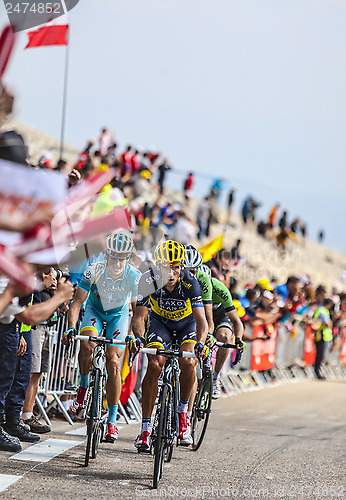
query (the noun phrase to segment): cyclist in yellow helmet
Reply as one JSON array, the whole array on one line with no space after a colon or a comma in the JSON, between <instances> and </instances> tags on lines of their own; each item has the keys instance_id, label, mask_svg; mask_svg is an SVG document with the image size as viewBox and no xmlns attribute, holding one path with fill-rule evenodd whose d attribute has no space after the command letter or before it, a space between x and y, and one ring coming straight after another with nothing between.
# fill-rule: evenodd
<instances>
[{"instance_id":1,"label":"cyclist in yellow helmet","mask_svg":"<svg viewBox=\"0 0 346 500\"><path fill-rule=\"evenodd\" d=\"M168 240L157 245L154 256L157 264L157 269L150 269L142 275L139 284L139 295L133 321L132 329L135 336L140 339L137 343L160 349L167 349L171 347L173 331L175 332L182 351L194 352L199 355L203 355L204 345L208 331L203 305L201 288L196 278L184 268L185 250L184 246L174 240ZM135 441L135 445L139 451L148 451L151 428L151 417L157 393L157 382L165 361L164 356L149 356L148 367L142 386L142 431ZM178 408L179 420L179 435L180 443L184 445L190 445L192 440L188 424L188 403L195 380L195 371L196 359L186 358L180 358L180 365L181 371L180 382L181 390ZM148 313L150 309L150 323L146 332L146 321Z\"/></svg>"}]
</instances>

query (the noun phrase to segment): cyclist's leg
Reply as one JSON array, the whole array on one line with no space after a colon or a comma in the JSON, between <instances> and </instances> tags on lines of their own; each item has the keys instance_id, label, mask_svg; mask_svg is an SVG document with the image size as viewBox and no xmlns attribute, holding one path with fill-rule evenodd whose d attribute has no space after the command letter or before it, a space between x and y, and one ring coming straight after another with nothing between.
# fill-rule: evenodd
<instances>
[{"instance_id":1,"label":"cyclist's leg","mask_svg":"<svg viewBox=\"0 0 346 500\"><path fill-rule=\"evenodd\" d=\"M82 323L79 334L87 336L98 337L102 329L102 319L99 313L92 308L91 306L87 306ZM80 345L80 349L78 358L79 362L79 366L80 372L83 377L83 383L86 383L85 378L89 373L91 367L93 351L96 345L92 342L81 341ZM84 387L88 387L88 385L84 385Z\"/></svg>"},{"instance_id":2,"label":"cyclist's leg","mask_svg":"<svg viewBox=\"0 0 346 500\"><path fill-rule=\"evenodd\" d=\"M141 451L145 451L149 449L148 439L151 432L151 417L155 403L158 387L158 380L165 362L165 358L162 356L158 356L148 355L148 365L146 373L142 383L142 421L141 434L135 439L135 446ZM158 321L151 319L148 331L146 335L147 347L155 347L159 349L165 349L169 347L171 343L171 335L167 329Z\"/></svg>"},{"instance_id":3,"label":"cyclist's leg","mask_svg":"<svg viewBox=\"0 0 346 500\"><path fill-rule=\"evenodd\" d=\"M232 343L233 335L232 325L228 322L222 322L217 328L214 333L215 338L219 341L225 343ZM217 352L215 365L214 376L215 377L220 373L229 353L229 349L225 348L219 348Z\"/></svg>"},{"instance_id":4,"label":"cyclist's leg","mask_svg":"<svg viewBox=\"0 0 346 500\"><path fill-rule=\"evenodd\" d=\"M229 349L225 348L219 348L217 353L216 358L215 366L213 374L213 399L219 399L221 396L221 386L220 377L221 371L223 366L226 361L229 354ZM228 321L226 316L224 321L219 323L216 327L214 334L215 338L219 341L225 343L232 343L233 335L232 325Z\"/></svg>"},{"instance_id":5,"label":"cyclist's leg","mask_svg":"<svg viewBox=\"0 0 346 500\"><path fill-rule=\"evenodd\" d=\"M197 360L193 358L180 358L179 361L181 371L180 378L180 400L178 404L179 424L179 435L180 443L186 445L192 444L192 440L190 428L190 420L188 414L190 400L193 406L193 399L192 395L194 387L196 383L196 368ZM196 343L196 325L194 321L190 321L178 335L178 340L181 344L180 349L181 351L194 352L194 348Z\"/></svg>"},{"instance_id":6,"label":"cyclist's leg","mask_svg":"<svg viewBox=\"0 0 346 500\"><path fill-rule=\"evenodd\" d=\"M157 394L158 380L165 362L165 358L161 356L156 356L148 355L148 364L147 371L142 383L142 410L143 418L150 418L153 410ZM155 319L151 319L148 331L146 335L147 342L146 347L150 348L167 349L171 344L171 334L165 326Z\"/></svg>"},{"instance_id":7,"label":"cyclist's leg","mask_svg":"<svg viewBox=\"0 0 346 500\"><path fill-rule=\"evenodd\" d=\"M107 423L112 425L108 427L108 432L105 440L113 442L117 437L117 431L112 426L116 427L118 404L121 392L121 377L120 362L125 346L116 346L108 345L106 352L106 365L108 377L106 386L107 400L109 413ZM119 314L113 315L107 325L106 334L106 339L115 339L123 342L128 332L128 322L129 318L128 309Z\"/></svg>"},{"instance_id":8,"label":"cyclist's leg","mask_svg":"<svg viewBox=\"0 0 346 500\"><path fill-rule=\"evenodd\" d=\"M83 410L83 405L86 393L89 386L89 372L91 367L93 350L94 350L95 344L91 342L82 341L80 344L80 349L78 357L80 374L80 383L76 398L73 402L69 410L73 416L80 417ZM87 336L97 337L102 328L102 321L98 314L91 307L87 307L85 313L79 334Z\"/></svg>"},{"instance_id":9,"label":"cyclist's leg","mask_svg":"<svg viewBox=\"0 0 346 500\"><path fill-rule=\"evenodd\" d=\"M180 380L180 389L181 399L188 401L190 397L196 378L196 373L195 368L197 364L197 360L194 358L180 358L179 361L181 371ZM191 320L185 325L183 329L178 332L178 340L180 344L180 351L194 352L194 348L196 343L196 325L194 320Z\"/></svg>"}]
</instances>

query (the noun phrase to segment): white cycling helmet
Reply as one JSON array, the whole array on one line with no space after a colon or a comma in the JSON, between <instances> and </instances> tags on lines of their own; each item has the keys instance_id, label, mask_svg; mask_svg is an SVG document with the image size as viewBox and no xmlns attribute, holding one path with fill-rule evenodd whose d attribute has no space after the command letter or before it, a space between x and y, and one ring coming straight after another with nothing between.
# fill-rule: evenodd
<instances>
[{"instance_id":1,"label":"white cycling helmet","mask_svg":"<svg viewBox=\"0 0 346 500\"><path fill-rule=\"evenodd\" d=\"M129 256L132 252L134 248L134 244L132 238L124 233L114 233L107 236L106 247L106 252L108 256L114 257L125 258Z\"/></svg>"},{"instance_id":2,"label":"white cycling helmet","mask_svg":"<svg viewBox=\"0 0 346 500\"><path fill-rule=\"evenodd\" d=\"M192 245L185 245L185 260L184 264L186 268L195 268L199 267L202 263L202 257L201 255L196 248Z\"/></svg>"},{"instance_id":3,"label":"white cycling helmet","mask_svg":"<svg viewBox=\"0 0 346 500\"><path fill-rule=\"evenodd\" d=\"M205 264L201 264L199 267L199 269L205 273L211 278L211 269Z\"/></svg>"}]
</instances>

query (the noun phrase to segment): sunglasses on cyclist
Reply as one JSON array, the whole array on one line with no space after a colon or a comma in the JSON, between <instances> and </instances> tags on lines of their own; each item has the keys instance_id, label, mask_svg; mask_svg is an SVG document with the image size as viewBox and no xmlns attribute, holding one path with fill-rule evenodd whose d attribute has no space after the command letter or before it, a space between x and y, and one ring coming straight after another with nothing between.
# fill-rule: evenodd
<instances>
[{"instance_id":1,"label":"sunglasses on cyclist","mask_svg":"<svg viewBox=\"0 0 346 500\"><path fill-rule=\"evenodd\" d=\"M182 265L181 262L177 261L175 262L171 262L173 263L167 262L160 262L160 266L163 268L170 268L176 271L180 269Z\"/></svg>"},{"instance_id":2,"label":"sunglasses on cyclist","mask_svg":"<svg viewBox=\"0 0 346 500\"><path fill-rule=\"evenodd\" d=\"M123 253L117 253L112 251L108 251L107 254L111 259L113 261L123 261L127 259L128 258L128 254Z\"/></svg>"}]
</instances>

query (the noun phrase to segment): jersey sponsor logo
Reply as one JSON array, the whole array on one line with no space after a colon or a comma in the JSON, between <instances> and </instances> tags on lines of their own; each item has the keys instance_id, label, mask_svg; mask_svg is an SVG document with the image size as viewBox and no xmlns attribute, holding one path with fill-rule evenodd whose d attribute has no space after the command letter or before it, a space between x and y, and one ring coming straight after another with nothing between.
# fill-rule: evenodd
<instances>
[{"instance_id":1,"label":"jersey sponsor logo","mask_svg":"<svg viewBox=\"0 0 346 500\"><path fill-rule=\"evenodd\" d=\"M229 297L228 298L228 294L221 289L214 289L214 291L222 300L227 301Z\"/></svg>"},{"instance_id":2,"label":"jersey sponsor logo","mask_svg":"<svg viewBox=\"0 0 346 500\"><path fill-rule=\"evenodd\" d=\"M104 288L105 287L107 286L107 283L104 279L101 284Z\"/></svg>"},{"instance_id":3,"label":"jersey sponsor logo","mask_svg":"<svg viewBox=\"0 0 346 500\"><path fill-rule=\"evenodd\" d=\"M156 274L158 275L153 276L155 277L149 276L151 277L146 277L146 280L145 281L149 284L153 283L154 281L156 282L160 279L160 275Z\"/></svg>"},{"instance_id":4,"label":"jersey sponsor logo","mask_svg":"<svg viewBox=\"0 0 346 500\"><path fill-rule=\"evenodd\" d=\"M93 327L94 325L94 328L97 321L96 318L92 318L90 321Z\"/></svg>"},{"instance_id":5,"label":"jersey sponsor logo","mask_svg":"<svg viewBox=\"0 0 346 500\"><path fill-rule=\"evenodd\" d=\"M85 272L83 276L85 279L91 279L92 275L91 271L89 270L85 271Z\"/></svg>"},{"instance_id":6,"label":"jersey sponsor logo","mask_svg":"<svg viewBox=\"0 0 346 500\"><path fill-rule=\"evenodd\" d=\"M203 293L206 294L208 291L208 287L207 283L203 280L198 280L198 281Z\"/></svg>"},{"instance_id":7,"label":"jersey sponsor logo","mask_svg":"<svg viewBox=\"0 0 346 500\"><path fill-rule=\"evenodd\" d=\"M142 301L144 297L142 297L144 296L139 294L137 299L140 303Z\"/></svg>"},{"instance_id":8,"label":"jersey sponsor logo","mask_svg":"<svg viewBox=\"0 0 346 500\"><path fill-rule=\"evenodd\" d=\"M192 284L190 283L185 282L187 281L182 280L182 282L181 282L184 287L188 289L190 289L192 286Z\"/></svg>"},{"instance_id":9,"label":"jersey sponsor logo","mask_svg":"<svg viewBox=\"0 0 346 500\"><path fill-rule=\"evenodd\" d=\"M116 330L113 334L113 339L117 338L120 334L121 333L120 330Z\"/></svg>"},{"instance_id":10,"label":"jersey sponsor logo","mask_svg":"<svg viewBox=\"0 0 346 500\"><path fill-rule=\"evenodd\" d=\"M140 280L140 275L139 277L135 279L135 284L138 285Z\"/></svg>"}]
</instances>

